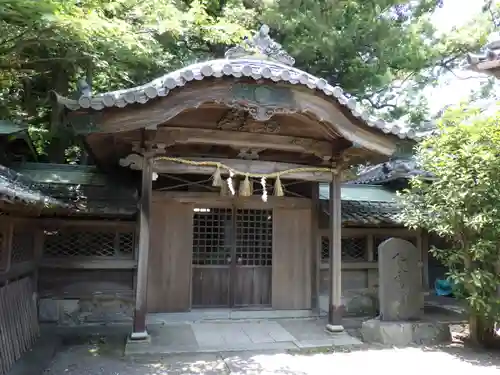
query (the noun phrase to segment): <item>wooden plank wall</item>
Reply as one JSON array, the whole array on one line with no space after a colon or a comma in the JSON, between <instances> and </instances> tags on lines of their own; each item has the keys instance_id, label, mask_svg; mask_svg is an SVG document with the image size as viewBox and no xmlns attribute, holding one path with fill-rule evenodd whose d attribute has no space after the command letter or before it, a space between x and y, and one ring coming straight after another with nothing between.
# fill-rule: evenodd
<instances>
[{"instance_id":1,"label":"wooden plank wall","mask_svg":"<svg viewBox=\"0 0 500 375\"><path fill-rule=\"evenodd\" d=\"M193 204L179 202L172 199L157 199L153 198L151 225L151 247L149 255L148 290L148 312L176 312L189 310L191 305L191 276L193 224Z\"/></svg>"},{"instance_id":2,"label":"wooden plank wall","mask_svg":"<svg viewBox=\"0 0 500 375\"><path fill-rule=\"evenodd\" d=\"M311 308L311 238L311 208L296 209L276 208L273 215L273 259L272 282L272 307L276 309L307 309Z\"/></svg>"},{"instance_id":3,"label":"wooden plank wall","mask_svg":"<svg viewBox=\"0 0 500 375\"><path fill-rule=\"evenodd\" d=\"M14 363L20 358L22 354L29 350L39 335L39 328L36 303L33 297L33 283L30 277L25 278L12 282L0 288L0 375L7 374Z\"/></svg>"}]
</instances>

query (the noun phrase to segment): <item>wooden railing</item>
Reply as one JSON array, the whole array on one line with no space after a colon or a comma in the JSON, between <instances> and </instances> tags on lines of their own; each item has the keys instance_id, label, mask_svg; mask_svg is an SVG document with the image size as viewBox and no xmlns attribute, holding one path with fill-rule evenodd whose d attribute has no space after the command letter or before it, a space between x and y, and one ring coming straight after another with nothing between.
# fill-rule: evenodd
<instances>
[{"instance_id":1,"label":"wooden railing","mask_svg":"<svg viewBox=\"0 0 500 375\"><path fill-rule=\"evenodd\" d=\"M19 359L23 353L30 349L39 334L39 328L36 302L34 298L33 282L31 277L27 277L11 282L0 288L0 375L6 374L11 368L15 361Z\"/></svg>"}]
</instances>

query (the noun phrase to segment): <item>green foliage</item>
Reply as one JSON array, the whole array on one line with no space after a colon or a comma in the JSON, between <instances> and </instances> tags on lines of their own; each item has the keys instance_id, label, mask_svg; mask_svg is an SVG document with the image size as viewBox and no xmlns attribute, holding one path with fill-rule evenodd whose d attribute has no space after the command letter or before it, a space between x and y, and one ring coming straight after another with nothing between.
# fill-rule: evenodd
<instances>
[{"instance_id":1,"label":"green foliage","mask_svg":"<svg viewBox=\"0 0 500 375\"><path fill-rule=\"evenodd\" d=\"M462 107L445 113L439 126L440 135L424 140L418 147L417 154L423 169L433 174L436 179L431 184L418 178L411 181L410 189L401 194L403 205L402 216L405 223L412 228L423 228L447 239L450 247L441 249L433 248L432 253L448 267L449 275L474 314L483 317L488 321L497 321L500 316L500 299L497 293L497 287L500 283L500 134L500 112L488 117L479 114L479 111Z\"/></svg>"},{"instance_id":2,"label":"green foliage","mask_svg":"<svg viewBox=\"0 0 500 375\"><path fill-rule=\"evenodd\" d=\"M0 118L13 118L30 123L39 140L39 149L46 149L60 120L56 107L49 95L51 91L71 96L79 78L88 77L94 92L102 92L141 84L171 70L196 61L222 57L227 45L233 44L265 22L269 24L274 37L296 58L296 66L342 86L346 91L367 101L387 119L410 115L410 120L418 122L427 116L428 108L420 89L432 82L445 70L452 68L467 51L476 50L493 24L488 22L478 22L448 35L437 35L428 17L439 4L437 0L410 1L390 0L319 0L78 0L0 0Z\"/></svg>"}]
</instances>

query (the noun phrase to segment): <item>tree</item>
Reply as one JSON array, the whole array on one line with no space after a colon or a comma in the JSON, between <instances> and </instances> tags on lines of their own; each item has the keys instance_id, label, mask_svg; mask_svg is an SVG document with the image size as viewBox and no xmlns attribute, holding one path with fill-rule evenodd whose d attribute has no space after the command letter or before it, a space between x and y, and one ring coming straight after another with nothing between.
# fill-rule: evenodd
<instances>
[{"instance_id":1,"label":"tree","mask_svg":"<svg viewBox=\"0 0 500 375\"><path fill-rule=\"evenodd\" d=\"M79 78L86 77L95 93L142 84L159 75L195 61L221 57L227 46L235 43L263 23L268 23L274 36L296 59L296 66L342 86L349 93L362 98L384 117L391 119L407 116L410 122L419 123L427 114L427 106L421 92L423 86L433 83L438 75L453 68L466 52L478 49L493 26L492 22L477 22L447 35L437 35L428 17L440 4L439 0L404 1L398 0L278 0L81 0L77 1L55 0L0 0L0 117L21 119L32 125L33 135L38 135L40 151L53 149L50 158L60 162L62 156L61 149L68 146L68 141L61 141L60 110L48 94L54 91L64 95L71 95ZM483 18L491 16L485 11Z\"/></svg>"},{"instance_id":2,"label":"tree","mask_svg":"<svg viewBox=\"0 0 500 375\"><path fill-rule=\"evenodd\" d=\"M500 129L498 125L500 118L500 112L490 116L481 115L478 110L463 107L446 112L439 125L439 135L427 139L417 147L417 156L423 169L433 174L436 180L430 184L417 177L411 181L410 188L402 193L402 219L411 228L421 228L447 239L449 244L447 248L434 248L430 251L449 268L449 277L457 287L457 294L467 302L470 312L471 334L475 341L484 342L491 338L493 333L493 323L500 320L500 297L497 288L500 283L500 153Z\"/></svg>"}]
</instances>

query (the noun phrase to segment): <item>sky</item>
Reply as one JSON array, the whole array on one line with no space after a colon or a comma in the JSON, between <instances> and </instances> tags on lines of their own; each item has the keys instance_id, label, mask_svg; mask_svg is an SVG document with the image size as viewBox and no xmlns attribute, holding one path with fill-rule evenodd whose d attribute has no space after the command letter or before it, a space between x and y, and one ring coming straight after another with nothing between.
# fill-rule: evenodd
<instances>
[{"instance_id":1,"label":"sky","mask_svg":"<svg viewBox=\"0 0 500 375\"><path fill-rule=\"evenodd\" d=\"M458 69L455 73L459 78L450 73L443 77L442 82L437 88L427 90L430 97L429 101L432 112L437 112L446 105L450 104L459 103L462 99L466 99L472 90L478 90L480 80L484 80L485 76L471 72ZM460 26L464 24L480 12L484 3L483 0L444 0L443 7L437 10L432 18L433 22L439 31L445 32L449 31L455 26Z\"/></svg>"}]
</instances>

